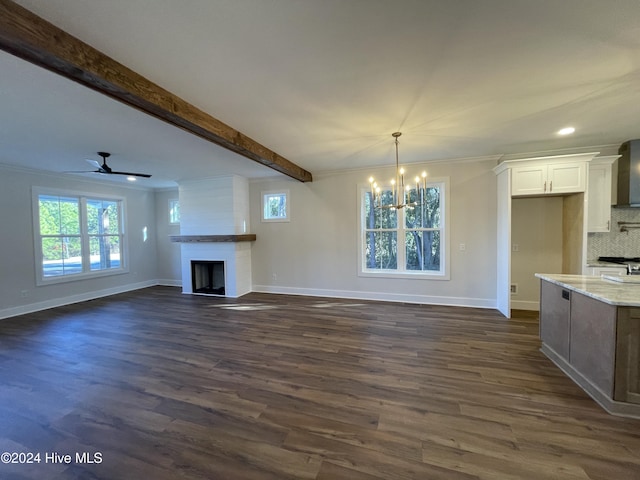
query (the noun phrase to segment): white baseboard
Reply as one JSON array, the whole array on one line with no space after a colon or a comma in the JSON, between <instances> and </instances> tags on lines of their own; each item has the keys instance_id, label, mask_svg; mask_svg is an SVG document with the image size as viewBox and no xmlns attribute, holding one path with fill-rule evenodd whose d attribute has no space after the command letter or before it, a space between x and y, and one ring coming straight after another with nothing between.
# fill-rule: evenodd
<instances>
[{"instance_id":1,"label":"white baseboard","mask_svg":"<svg viewBox=\"0 0 640 480\"><path fill-rule=\"evenodd\" d=\"M523 301L511 300L511 308L514 309L520 310L539 311L539 301Z\"/></svg>"},{"instance_id":2,"label":"white baseboard","mask_svg":"<svg viewBox=\"0 0 640 480\"><path fill-rule=\"evenodd\" d=\"M496 303L495 299L471 298L465 297L447 297L423 295L387 293L359 291L316 289L262 285L253 285L252 292L311 296L339 298L362 300L375 300L395 302L439 305L494 309L496 308Z\"/></svg>"},{"instance_id":3,"label":"white baseboard","mask_svg":"<svg viewBox=\"0 0 640 480\"><path fill-rule=\"evenodd\" d=\"M97 291L93 291L61 298L57 298L25 305L8 308L0 310L0 320L12 317L26 314L62 306L86 301L126 292L154 286L160 284L155 280L135 283Z\"/></svg>"},{"instance_id":4,"label":"white baseboard","mask_svg":"<svg viewBox=\"0 0 640 480\"><path fill-rule=\"evenodd\" d=\"M316 297L326 297L359 300L373 300L408 303L495 309L496 305L495 299L489 299L462 297L446 297L422 295L336 290L259 285L253 285L252 292L311 296ZM177 287L182 286L180 281L168 279L158 279L133 284L123 285L118 287L69 296L0 310L0 320L16 316L95 299L158 285ZM512 304L513 308L518 308Z\"/></svg>"}]
</instances>

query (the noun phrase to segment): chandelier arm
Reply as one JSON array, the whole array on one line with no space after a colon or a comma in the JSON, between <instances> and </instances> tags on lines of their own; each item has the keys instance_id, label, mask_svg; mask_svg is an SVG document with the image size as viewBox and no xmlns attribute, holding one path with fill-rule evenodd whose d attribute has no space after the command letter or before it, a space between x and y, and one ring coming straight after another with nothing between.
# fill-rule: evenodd
<instances>
[{"instance_id":1,"label":"chandelier arm","mask_svg":"<svg viewBox=\"0 0 640 480\"><path fill-rule=\"evenodd\" d=\"M411 202L411 197L410 190L405 190L404 177L404 169L400 169L399 162L399 142L398 138L403 134L400 132L395 132L391 135L395 138L395 156L396 170L395 181L392 179L392 205L382 205L382 193L376 185L373 177L370 177L372 206L377 209L390 209L399 210L405 207L409 208L413 208L424 205L426 200L426 171L422 175L422 181L423 185L420 185L420 180L416 176L416 186L415 201Z\"/></svg>"}]
</instances>

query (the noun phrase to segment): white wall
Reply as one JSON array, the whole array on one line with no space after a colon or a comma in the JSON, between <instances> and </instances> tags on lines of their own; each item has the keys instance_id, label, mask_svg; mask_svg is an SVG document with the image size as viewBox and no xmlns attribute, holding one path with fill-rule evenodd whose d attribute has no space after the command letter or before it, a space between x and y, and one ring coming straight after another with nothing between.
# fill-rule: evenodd
<instances>
[{"instance_id":1,"label":"white wall","mask_svg":"<svg viewBox=\"0 0 640 480\"><path fill-rule=\"evenodd\" d=\"M285 179L268 179L250 182L251 217L252 233L258 235L252 253L253 291L312 295L488 307L495 308L496 286L496 177L492 169L495 165L494 161L443 163L406 166L409 171L421 171L426 168L431 178L450 177L450 220L451 275L449 280L371 278L358 276L358 247L360 223L358 208L359 185L367 185L367 177L385 178L393 175L392 169L365 170L316 175L313 182L304 184ZM290 191L291 221L284 223L261 223L261 192L285 187ZM462 242L467 247L463 252L458 248Z\"/></svg>"},{"instance_id":2,"label":"white wall","mask_svg":"<svg viewBox=\"0 0 640 480\"><path fill-rule=\"evenodd\" d=\"M180 243L170 242L169 235L180 235L180 225L173 225L169 223L169 200L179 200L179 194L177 186L175 189L167 190L159 190L155 192L156 229L157 231L156 241L157 247L157 269L156 273L158 282L164 285L170 285L179 286L182 284L181 277L181 264Z\"/></svg>"},{"instance_id":3,"label":"white wall","mask_svg":"<svg viewBox=\"0 0 640 480\"><path fill-rule=\"evenodd\" d=\"M156 217L154 192L150 190L89 181L85 181L82 177L67 175L43 174L8 167L0 166L0 219L2 226L0 257L0 318L123 291L139 288L156 283ZM32 186L47 187L125 197L127 208L125 219L125 234L128 238L129 248L129 273L44 286L36 286L32 208ZM143 240L143 227L148 228L148 241Z\"/></svg>"},{"instance_id":4,"label":"white wall","mask_svg":"<svg viewBox=\"0 0 640 480\"><path fill-rule=\"evenodd\" d=\"M363 277L358 275L359 213L357 209L359 185L366 185L368 176L372 174L379 178L391 175L389 168L318 175L312 183L304 184L284 178L251 181L249 188L251 233L257 234L257 241L251 244L251 290L269 292L475 306L494 308L496 292L496 180L493 161L469 163L442 163L411 166L410 171L427 169L432 177L450 177L450 219L451 280L418 280ZM178 234L179 227L168 225L168 201L177 191L156 191L89 181L77 177L39 173L0 166L0 217L3 223L0 259L0 318L160 283L177 284L181 281L179 244L168 241L168 235ZM32 186L50 187L124 196L127 202L126 231L129 238L130 273L68 283L36 287L35 280L31 194ZM290 191L291 221L284 223L261 223L261 191L285 188ZM147 226L150 241L142 242L142 228ZM460 243L466 244L466 251L459 250Z\"/></svg>"}]
</instances>

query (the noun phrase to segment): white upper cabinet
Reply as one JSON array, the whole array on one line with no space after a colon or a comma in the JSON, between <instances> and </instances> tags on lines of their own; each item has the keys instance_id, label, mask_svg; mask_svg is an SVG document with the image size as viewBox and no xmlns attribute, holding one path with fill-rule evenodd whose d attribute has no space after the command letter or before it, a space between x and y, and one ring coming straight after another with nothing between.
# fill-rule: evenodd
<instances>
[{"instance_id":1,"label":"white upper cabinet","mask_svg":"<svg viewBox=\"0 0 640 480\"><path fill-rule=\"evenodd\" d=\"M597 157L591 161L589 167L588 196L588 232L610 232L612 196L612 165L619 156L615 156Z\"/></svg>"},{"instance_id":2,"label":"white upper cabinet","mask_svg":"<svg viewBox=\"0 0 640 480\"><path fill-rule=\"evenodd\" d=\"M523 195L541 195L546 193L547 171L547 165L529 165L527 166L514 167L512 170L512 196Z\"/></svg>"},{"instance_id":3,"label":"white upper cabinet","mask_svg":"<svg viewBox=\"0 0 640 480\"><path fill-rule=\"evenodd\" d=\"M497 173L509 169L511 173L511 197L550 195L561 195L586 191L587 173L588 164L598 153L589 153L541 157L504 161L493 170Z\"/></svg>"},{"instance_id":4,"label":"white upper cabinet","mask_svg":"<svg viewBox=\"0 0 640 480\"><path fill-rule=\"evenodd\" d=\"M572 193L584 192L586 187L586 162L571 162L569 163L553 163L533 165L514 166L512 170L512 196L521 196Z\"/></svg>"},{"instance_id":5,"label":"white upper cabinet","mask_svg":"<svg viewBox=\"0 0 640 480\"><path fill-rule=\"evenodd\" d=\"M548 189L548 193L555 194L584 192L586 188L587 168L587 162L579 162L575 163L569 163L549 164L547 177L549 182Z\"/></svg>"}]
</instances>

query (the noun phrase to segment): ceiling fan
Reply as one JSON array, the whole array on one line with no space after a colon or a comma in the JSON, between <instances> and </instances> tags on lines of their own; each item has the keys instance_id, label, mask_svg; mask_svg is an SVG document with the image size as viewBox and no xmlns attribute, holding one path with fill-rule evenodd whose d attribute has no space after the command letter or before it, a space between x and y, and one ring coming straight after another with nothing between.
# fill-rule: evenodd
<instances>
[{"instance_id":1,"label":"ceiling fan","mask_svg":"<svg viewBox=\"0 0 640 480\"><path fill-rule=\"evenodd\" d=\"M112 168L107 165L106 160L111 154L107 152L96 152L102 159L102 164L96 160L90 159L86 159L86 161L97 168L93 173L108 174L121 175L139 177L149 178L152 176L149 174L128 172L116 171L112 170Z\"/></svg>"}]
</instances>

